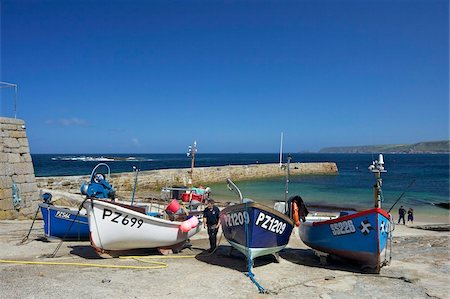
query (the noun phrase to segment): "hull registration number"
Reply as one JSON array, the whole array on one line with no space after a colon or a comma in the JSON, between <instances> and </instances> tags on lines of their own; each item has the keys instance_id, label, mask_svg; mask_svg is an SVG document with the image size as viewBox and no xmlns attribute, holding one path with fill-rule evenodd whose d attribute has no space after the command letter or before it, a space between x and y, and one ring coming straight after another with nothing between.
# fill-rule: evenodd
<instances>
[{"instance_id":1,"label":"hull registration number","mask_svg":"<svg viewBox=\"0 0 450 299\"><path fill-rule=\"evenodd\" d=\"M330 224L330 228L332 232L333 235L336 236L354 233L356 230L353 224L352 220L347 220L345 221L339 222Z\"/></svg>"}]
</instances>

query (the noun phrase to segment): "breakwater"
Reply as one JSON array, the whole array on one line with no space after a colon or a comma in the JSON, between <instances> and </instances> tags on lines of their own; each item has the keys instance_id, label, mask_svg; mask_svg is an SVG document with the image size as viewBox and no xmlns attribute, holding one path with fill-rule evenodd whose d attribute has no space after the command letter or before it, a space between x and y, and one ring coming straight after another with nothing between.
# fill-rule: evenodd
<instances>
[{"instance_id":1,"label":"breakwater","mask_svg":"<svg viewBox=\"0 0 450 299\"><path fill-rule=\"evenodd\" d=\"M10 219L25 218L36 210L37 201L39 194L35 179L34 170L30 153L24 120L10 118L0 117L0 219Z\"/></svg>"},{"instance_id":2,"label":"breakwater","mask_svg":"<svg viewBox=\"0 0 450 299\"><path fill-rule=\"evenodd\" d=\"M194 169L193 181L195 185L205 185L213 183L225 183L226 178L230 178L236 181L255 180L285 175L285 170L280 168L278 164L253 164L249 165L236 165L213 167L200 167ZM145 171L139 173L138 183L140 191L158 191L163 187L178 185L187 185L190 177L190 168L184 168L180 169L164 169ZM78 193L80 187L83 182L88 181L89 175L83 176L74 176L42 177L36 178L39 188L58 190L65 190L74 193ZM313 163L291 163L290 170L291 175L331 174L338 174L338 169L336 163L332 162L315 162ZM134 183L134 173L130 172L126 173L112 174L110 181L116 190L120 192L127 191L132 191Z\"/></svg>"}]
</instances>

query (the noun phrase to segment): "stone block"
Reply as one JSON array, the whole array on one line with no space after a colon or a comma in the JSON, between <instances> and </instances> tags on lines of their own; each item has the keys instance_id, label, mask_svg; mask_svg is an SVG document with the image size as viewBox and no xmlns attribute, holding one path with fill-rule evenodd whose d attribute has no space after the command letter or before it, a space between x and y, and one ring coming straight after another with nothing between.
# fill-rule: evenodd
<instances>
[{"instance_id":1,"label":"stone block","mask_svg":"<svg viewBox=\"0 0 450 299\"><path fill-rule=\"evenodd\" d=\"M15 219L18 214L18 212L14 210L4 210L6 211L0 210L0 220L11 220Z\"/></svg>"},{"instance_id":2,"label":"stone block","mask_svg":"<svg viewBox=\"0 0 450 299\"><path fill-rule=\"evenodd\" d=\"M29 147L25 146L21 146L20 148L19 146L18 153L22 155L24 154L28 154L29 152Z\"/></svg>"},{"instance_id":3,"label":"stone block","mask_svg":"<svg viewBox=\"0 0 450 299\"><path fill-rule=\"evenodd\" d=\"M0 162L0 174L8 176L12 176L14 173L14 169L13 165L10 164L6 162Z\"/></svg>"},{"instance_id":4,"label":"stone block","mask_svg":"<svg viewBox=\"0 0 450 299\"><path fill-rule=\"evenodd\" d=\"M30 163L16 163L12 166L14 166L14 169L13 174L20 175L34 174L34 169L32 164Z\"/></svg>"},{"instance_id":5,"label":"stone block","mask_svg":"<svg viewBox=\"0 0 450 299\"><path fill-rule=\"evenodd\" d=\"M31 193L38 192L37 184L35 183L24 183L17 186L19 187L19 191L23 194L27 193Z\"/></svg>"},{"instance_id":6,"label":"stone block","mask_svg":"<svg viewBox=\"0 0 450 299\"><path fill-rule=\"evenodd\" d=\"M8 156L8 163L19 163L21 162L20 155L18 154L11 153L7 154Z\"/></svg>"},{"instance_id":7,"label":"stone block","mask_svg":"<svg viewBox=\"0 0 450 299\"><path fill-rule=\"evenodd\" d=\"M11 132L16 131L20 129L21 129L21 127L17 125L13 124L2 124L4 125L0 125L3 130L7 135L8 137Z\"/></svg>"},{"instance_id":8,"label":"stone block","mask_svg":"<svg viewBox=\"0 0 450 299\"><path fill-rule=\"evenodd\" d=\"M25 139L27 138L26 133L26 131L22 130L17 130L19 131L14 131L10 132L10 137L16 138L19 139Z\"/></svg>"},{"instance_id":9,"label":"stone block","mask_svg":"<svg viewBox=\"0 0 450 299\"><path fill-rule=\"evenodd\" d=\"M0 176L0 189L10 189L12 185L12 180L10 176Z\"/></svg>"},{"instance_id":10,"label":"stone block","mask_svg":"<svg viewBox=\"0 0 450 299\"><path fill-rule=\"evenodd\" d=\"M21 126L25 124L25 122L24 121L20 119L4 117L0 117L0 127L3 124L12 124Z\"/></svg>"},{"instance_id":11,"label":"stone block","mask_svg":"<svg viewBox=\"0 0 450 299\"><path fill-rule=\"evenodd\" d=\"M3 162L8 162L8 154L1 152L0 153L0 163Z\"/></svg>"},{"instance_id":12,"label":"stone block","mask_svg":"<svg viewBox=\"0 0 450 299\"><path fill-rule=\"evenodd\" d=\"M36 179L34 174L28 174L24 176L26 177L25 181L27 183L36 183Z\"/></svg>"},{"instance_id":13,"label":"stone block","mask_svg":"<svg viewBox=\"0 0 450 299\"><path fill-rule=\"evenodd\" d=\"M11 196L8 200L8 198L0 199L0 210L10 210L14 209L13 206Z\"/></svg>"},{"instance_id":14,"label":"stone block","mask_svg":"<svg viewBox=\"0 0 450 299\"><path fill-rule=\"evenodd\" d=\"M15 175L16 176L13 176L14 181L17 185L18 184L26 183L26 175Z\"/></svg>"},{"instance_id":15,"label":"stone block","mask_svg":"<svg viewBox=\"0 0 450 299\"><path fill-rule=\"evenodd\" d=\"M19 148L10 148L9 151L9 153L11 153L19 155L20 153Z\"/></svg>"},{"instance_id":16,"label":"stone block","mask_svg":"<svg viewBox=\"0 0 450 299\"><path fill-rule=\"evenodd\" d=\"M20 148L21 147L29 147L28 139L26 137L24 138L18 138L17 140Z\"/></svg>"},{"instance_id":17,"label":"stone block","mask_svg":"<svg viewBox=\"0 0 450 299\"><path fill-rule=\"evenodd\" d=\"M21 159L23 160L20 162L32 162L32 159L30 153L29 155L29 151L26 153L22 154Z\"/></svg>"},{"instance_id":18,"label":"stone block","mask_svg":"<svg viewBox=\"0 0 450 299\"><path fill-rule=\"evenodd\" d=\"M14 138L7 137L3 138L3 145L8 148L19 148L20 146L18 140L15 138Z\"/></svg>"}]
</instances>

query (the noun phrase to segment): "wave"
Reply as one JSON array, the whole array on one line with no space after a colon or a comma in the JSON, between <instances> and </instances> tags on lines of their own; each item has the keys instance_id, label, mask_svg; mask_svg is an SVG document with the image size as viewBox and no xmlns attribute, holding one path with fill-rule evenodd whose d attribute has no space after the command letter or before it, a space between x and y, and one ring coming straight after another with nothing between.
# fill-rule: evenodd
<instances>
[{"instance_id":1,"label":"wave","mask_svg":"<svg viewBox=\"0 0 450 299\"><path fill-rule=\"evenodd\" d=\"M122 161L127 162L149 162L154 160L150 159L141 157L135 157L131 156L127 157L116 157L94 156L59 156L50 158L54 161L73 161L94 162L110 162L114 161L118 162Z\"/></svg>"}]
</instances>

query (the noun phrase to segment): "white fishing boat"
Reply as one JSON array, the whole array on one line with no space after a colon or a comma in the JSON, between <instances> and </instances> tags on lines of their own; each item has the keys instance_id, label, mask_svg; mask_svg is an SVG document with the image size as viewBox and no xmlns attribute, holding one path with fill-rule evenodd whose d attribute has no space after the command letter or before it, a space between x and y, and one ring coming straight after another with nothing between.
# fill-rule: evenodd
<instances>
[{"instance_id":1,"label":"white fishing boat","mask_svg":"<svg viewBox=\"0 0 450 299\"><path fill-rule=\"evenodd\" d=\"M195 215L184 221L172 221L154 216L147 215L145 208L121 203L107 201L94 198L88 198L84 205L87 211L89 224L91 245L98 251L112 251L145 248L174 248L184 244L190 238L200 231L201 227Z\"/></svg>"}]
</instances>

